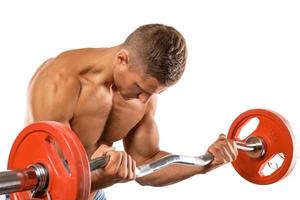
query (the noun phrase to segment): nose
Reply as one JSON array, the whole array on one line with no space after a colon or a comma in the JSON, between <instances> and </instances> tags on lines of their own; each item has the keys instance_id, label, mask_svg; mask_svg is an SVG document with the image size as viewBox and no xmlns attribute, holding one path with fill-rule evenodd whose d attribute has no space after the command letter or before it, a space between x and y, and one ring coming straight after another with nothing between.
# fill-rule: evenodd
<instances>
[{"instance_id":1,"label":"nose","mask_svg":"<svg viewBox=\"0 0 300 200\"><path fill-rule=\"evenodd\" d=\"M138 99L139 98L141 102L145 104L150 98L152 95L151 94L141 93L138 95Z\"/></svg>"}]
</instances>

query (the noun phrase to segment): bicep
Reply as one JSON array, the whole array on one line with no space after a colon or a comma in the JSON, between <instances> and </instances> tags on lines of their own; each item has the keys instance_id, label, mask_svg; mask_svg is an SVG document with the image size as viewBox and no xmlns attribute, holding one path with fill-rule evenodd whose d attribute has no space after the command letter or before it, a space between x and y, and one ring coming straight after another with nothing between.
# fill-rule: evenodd
<instances>
[{"instance_id":1,"label":"bicep","mask_svg":"<svg viewBox=\"0 0 300 200\"><path fill-rule=\"evenodd\" d=\"M156 154L160 151L159 146L159 137L157 128L156 124L152 115L148 114L147 113L135 128L134 128L124 140L124 147L127 153L129 153L136 161L138 165L146 160L150 159Z\"/></svg>"},{"instance_id":2,"label":"bicep","mask_svg":"<svg viewBox=\"0 0 300 200\"><path fill-rule=\"evenodd\" d=\"M73 78L66 77L58 73L51 77L47 77L44 79L38 79L31 83L30 88L28 92L28 124L36 121L57 121L66 124L68 124L73 115L75 106L77 102L80 90L80 86L79 81Z\"/></svg>"}]
</instances>

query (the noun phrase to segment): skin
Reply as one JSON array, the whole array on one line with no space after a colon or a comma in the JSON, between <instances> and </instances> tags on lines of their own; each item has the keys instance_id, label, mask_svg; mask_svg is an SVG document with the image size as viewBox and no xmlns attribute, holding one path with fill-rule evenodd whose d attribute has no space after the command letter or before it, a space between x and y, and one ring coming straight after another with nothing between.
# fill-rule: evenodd
<instances>
[{"instance_id":1,"label":"skin","mask_svg":"<svg viewBox=\"0 0 300 200\"><path fill-rule=\"evenodd\" d=\"M105 154L110 155L110 160L106 167L92 172L92 185L90 198L92 199L97 189L108 187L117 183L135 180L142 185L161 186L172 184L198 174L203 174L217 167L236 159L237 150L233 141L227 139L222 134L208 149L214 156L214 160L210 165L203 167L195 167L180 165L172 165L155 173L136 179L135 174L135 167L158 159L170 153L159 149L159 137L154 118L156 107L157 95L168 88L161 84L153 77L146 76L143 71L144 67L138 59L134 58L124 46L120 45L110 48L91 48L66 51L42 64L32 78L28 88L28 102L26 120L26 124L46 120L58 121L71 128L77 135L81 141L89 158L95 158ZM117 151L112 147L113 143L122 139L125 151Z\"/></svg>"}]
</instances>

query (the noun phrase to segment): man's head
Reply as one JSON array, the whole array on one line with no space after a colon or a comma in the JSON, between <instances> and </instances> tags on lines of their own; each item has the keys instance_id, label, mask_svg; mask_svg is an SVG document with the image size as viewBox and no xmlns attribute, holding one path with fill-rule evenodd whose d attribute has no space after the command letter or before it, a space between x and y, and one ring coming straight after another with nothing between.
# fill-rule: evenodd
<instances>
[{"instance_id":1,"label":"man's head","mask_svg":"<svg viewBox=\"0 0 300 200\"><path fill-rule=\"evenodd\" d=\"M144 103L150 98L153 93L158 93L170 86L174 85L181 77L184 71L187 57L187 50L185 40L181 34L177 30L172 27L160 24L148 24L150 25L145 25L138 28L128 36L123 45L122 50L117 53L117 63L114 71L114 80L117 88L125 99L134 98L140 98Z\"/></svg>"}]
</instances>

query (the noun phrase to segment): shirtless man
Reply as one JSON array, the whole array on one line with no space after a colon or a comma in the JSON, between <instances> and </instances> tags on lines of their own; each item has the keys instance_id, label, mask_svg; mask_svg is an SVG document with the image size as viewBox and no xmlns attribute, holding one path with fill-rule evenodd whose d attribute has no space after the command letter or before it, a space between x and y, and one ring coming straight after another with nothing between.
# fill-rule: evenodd
<instances>
[{"instance_id":1,"label":"shirtless man","mask_svg":"<svg viewBox=\"0 0 300 200\"><path fill-rule=\"evenodd\" d=\"M92 185L90 199L105 199L102 189L120 182L135 180L141 185L162 186L175 183L197 174L205 173L221 165L236 160L237 150L233 141L228 140L222 134L207 150L214 155L214 161L206 167L195 167L179 165L173 165L152 174L139 178L135 177L135 166L145 164L163 157L170 153L160 150L158 132L154 119L157 95L176 83L184 72L187 54L187 50L184 38L175 28L159 24L149 24L138 28L120 45L109 48L89 48L66 51L42 64L33 77L28 88L28 104L26 124L38 121L49 120L61 122L72 129L79 137L89 158L94 158L106 154L110 156L110 161L104 169L99 169L92 172ZM125 151L116 151L111 147L117 140L123 140Z\"/></svg>"}]
</instances>

